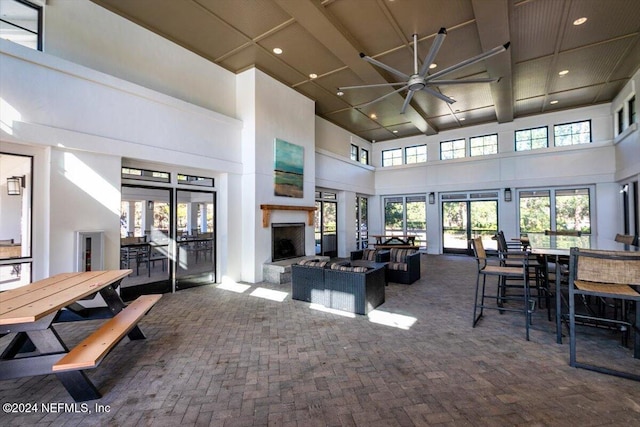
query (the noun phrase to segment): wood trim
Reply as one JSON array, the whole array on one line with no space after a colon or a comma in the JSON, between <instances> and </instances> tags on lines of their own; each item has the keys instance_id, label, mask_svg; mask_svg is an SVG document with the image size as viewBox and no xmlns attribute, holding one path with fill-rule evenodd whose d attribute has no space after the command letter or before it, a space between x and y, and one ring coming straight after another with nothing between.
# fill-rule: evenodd
<instances>
[{"instance_id":1,"label":"wood trim","mask_svg":"<svg viewBox=\"0 0 640 427\"><path fill-rule=\"evenodd\" d=\"M307 224L312 227L314 223L314 213L317 207L301 206L280 205L266 204L261 204L260 207L263 213L262 222L263 227L268 227L270 222L270 215L272 211L278 210L301 211L306 211L308 216L307 219Z\"/></svg>"}]
</instances>

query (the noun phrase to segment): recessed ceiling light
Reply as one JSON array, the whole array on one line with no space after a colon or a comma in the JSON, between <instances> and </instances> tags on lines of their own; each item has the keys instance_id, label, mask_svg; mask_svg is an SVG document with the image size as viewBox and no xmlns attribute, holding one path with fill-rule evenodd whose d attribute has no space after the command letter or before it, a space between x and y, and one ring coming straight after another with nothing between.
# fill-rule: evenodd
<instances>
[{"instance_id":1,"label":"recessed ceiling light","mask_svg":"<svg viewBox=\"0 0 640 427\"><path fill-rule=\"evenodd\" d=\"M339 91L335 94L338 96L343 96L344 94L344 92L343 91Z\"/></svg>"},{"instance_id":2,"label":"recessed ceiling light","mask_svg":"<svg viewBox=\"0 0 640 427\"><path fill-rule=\"evenodd\" d=\"M273 49L273 52L277 55L279 55L283 53L283 50L280 48L277 47Z\"/></svg>"},{"instance_id":3,"label":"recessed ceiling light","mask_svg":"<svg viewBox=\"0 0 640 427\"><path fill-rule=\"evenodd\" d=\"M429 67L429 69L434 69L438 66L437 65L436 63L432 63Z\"/></svg>"},{"instance_id":4,"label":"recessed ceiling light","mask_svg":"<svg viewBox=\"0 0 640 427\"><path fill-rule=\"evenodd\" d=\"M576 26L584 24L587 20L587 18L586 17L582 17L573 21L573 25Z\"/></svg>"},{"instance_id":5,"label":"recessed ceiling light","mask_svg":"<svg viewBox=\"0 0 640 427\"><path fill-rule=\"evenodd\" d=\"M398 132L398 130L393 130L392 132L395 134L399 133Z\"/></svg>"},{"instance_id":6,"label":"recessed ceiling light","mask_svg":"<svg viewBox=\"0 0 640 427\"><path fill-rule=\"evenodd\" d=\"M552 104L556 104L560 101L556 100L552 100L551 102L550 100L550 104L554 105Z\"/></svg>"},{"instance_id":7,"label":"recessed ceiling light","mask_svg":"<svg viewBox=\"0 0 640 427\"><path fill-rule=\"evenodd\" d=\"M569 70L563 70L558 73L561 76L563 76L569 73Z\"/></svg>"},{"instance_id":8,"label":"recessed ceiling light","mask_svg":"<svg viewBox=\"0 0 640 427\"><path fill-rule=\"evenodd\" d=\"M309 77L312 79L314 79L318 77L318 75L314 73L310 73L312 74L309 74Z\"/></svg>"},{"instance_id":9,"label":"recessed ceiling light","mask_svg":"<svg viewBox=\"0 0 640 427\"><path fill-rule=\"evenodd\" d=\"M377 119L377 115L374 113L373 112L370 116L371 119Z\"/></svg>"},{"instance_id":10,"label":"recessed ceiling light","mask_svg":"<svg viewBox=\"0 0 640 427\"><path fill-rule=\"evenodd\" d=\"M464 121L467 119L464 117L459 118L460 121Z\"/></svg>"}]
</instances>

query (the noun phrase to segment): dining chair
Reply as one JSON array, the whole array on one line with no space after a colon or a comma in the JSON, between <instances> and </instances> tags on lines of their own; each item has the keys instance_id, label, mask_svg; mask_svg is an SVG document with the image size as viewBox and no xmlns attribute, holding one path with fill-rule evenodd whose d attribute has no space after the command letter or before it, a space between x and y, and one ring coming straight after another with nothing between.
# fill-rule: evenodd
<instances>
[{"instance_id":1,"label":"dining chair","mask_svg":"<svg viewBox=\"0 0 640 427\"><path fill-rule=\"evenodd\" d=\"M488 262L487 255L481 237L478 237L471 240L472 245L477 263L477 275L474 304L473 321L472 327L475 327L482 316L483 318L484 309L491 309L498 310L501 314L506 311L523 313L525 317L525 321L526 339L529 340L529 330L531 322L531 314L536 301L531 301L529 287L529 276L527 268L528 258L523 257L519 266L506 266ZM507 279L517 279L522 280L523 295L503 295L500 290ZM496 295L486 294L486 282L487 276L498 277L498 286ZM508 307L503 304L509 301L517 301L522 303L522 307ZM496 299L496 305L485 304L485 299Z\"/></svg>"},{"instance_id":2,"label":"dining chair","mask_svg":"<svg viewBox=\"0 0 640 427\"><path fill-rule=\"evenodd\" d=\"M600 327L604 324L609 324L616 328L634 329L634 343L633 348L634 358L640 359L640 293L631 286L640 286L640 252L590 250L575 248L570 249L569 295L570 366L640 381L640 375L578 361L576 353L576 325L578 321L583 324ZM627 310L623 310L623 318L619 319L591 312L585 314L576 312L576 296L593 296L603 298L611 298L635 303L635 322L626 317Z\"/></svg>"},{"instance_id":3,"label":"dining chair","mask_svg":"<svg viewBox=\"0 0 640 427\"><path fill-rule=\"evenodd\" d=\"M527 266L530 283L530 293L533 289L540 307L543 298L546 304L548 315L548 320L551 320L551 295L550 288L544 274L545 271L541 262L536 256L525 250L522 250L521 244L516 242L510 246L501 230L493 236L497 242L499 257L503 266L512 267L521 267L523 258L527 258ZM517 280L515 285L508 285L506 280L501 292L506 293L507 289L512 287L522 289L522 284L520 280ZM531 286L531 278L535 284Z\"/></svg>"},{"instance_id":4,"label":"dining chair","mask_svg":"<svg viewBox=\"0 0 640 427\"><path fill-rule=\"evenodd\" d=\"M637 236L631 235L625 235L617 233L614 240L619 243L622 243L628 245L638 245L638 243Z\"/></svg>"}]
</instances>

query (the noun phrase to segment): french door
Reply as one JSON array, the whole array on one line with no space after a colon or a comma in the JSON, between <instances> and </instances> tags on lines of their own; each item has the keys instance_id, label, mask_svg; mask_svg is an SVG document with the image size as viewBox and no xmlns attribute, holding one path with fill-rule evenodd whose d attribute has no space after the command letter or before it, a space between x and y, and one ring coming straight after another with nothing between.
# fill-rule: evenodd
<instances>
[{"instance_id":1,"label":"french door","mask_svg":"<svg viewBox=\"0 0 640 427\"><path fill-rule=\"evenodd\" d=\"M122 281L123 297L134 297L142 293L163 293L215 282L216 259L215 250L215 192L207 191L128 185L123 185L121 207L121 235L120 260L121 268L130 268L134 272Z\"/></svg>"},{"instance_id":2,"label":"french door","mask_svg":"<svg viewBox=\"0 0 640 427\"><path fill-rule=\"evenodd\" d=\"M497 249L496 241L491 238L498 232L498 204L497 200L442 200L442 209L443 253L452 253L473 254L470 239L481 236L486 249Z\"/></svg>"},{"instance_id":3,"label":"french door","mask_svg":"<svg viewBox=\"0 0 640 427\"><path fill-rule=\"evenodd\" d=\"M320 255L332 257L337 257L337 208L336 193L316 192L315 230L315 251L316 255Z\"/></svg>"}]
</instances>

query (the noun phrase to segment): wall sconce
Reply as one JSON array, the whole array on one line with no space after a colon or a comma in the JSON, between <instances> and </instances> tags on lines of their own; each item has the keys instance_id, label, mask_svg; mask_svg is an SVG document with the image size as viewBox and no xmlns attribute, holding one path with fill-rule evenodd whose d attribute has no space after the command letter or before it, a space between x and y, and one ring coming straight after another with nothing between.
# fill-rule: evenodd
<instances>
[{"instance_id":1,"label":"wall sconce","mask_svg":"<svg viewBox=\"0 0 640 427\"><path fill-rule=\"evenodd\" d=\"M25 188L25 175L21 176L14 176L7 178L7 191L8 195L21 195L21 188Z\"/></svg>"},{"instance_id":2,"label":"wall sconce","mask_svg":"<svg viewBox=\"0 0 640 427\"><path fill-rule=\"evenodd\" d=\"M428 196L429 204L435 204L435 194L434 192L430 192Z\"/></svg>"},{"instance_id":3,"label":"wall sconce","mask_svg":"<svg viewBox=\"0 0 640 427\"><path fill-rule=\"evenodd\" d=\"M512 200L512 193L510 188L505 188L504 193L504 201L507 202L511 202Z\"/></svg>"},{"instance_id":4,"label":"wall sconce","mask_svg":"<svg viewBox=\"0 0 640 427\"><path fill-rule=\"evenodd\" d=\"M627 193L629 188L629 185L628 184L624 184L621 188L620 193Z\"/></svg>"}]
</instances>

